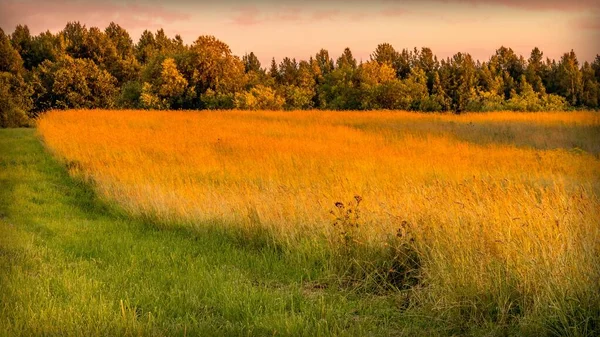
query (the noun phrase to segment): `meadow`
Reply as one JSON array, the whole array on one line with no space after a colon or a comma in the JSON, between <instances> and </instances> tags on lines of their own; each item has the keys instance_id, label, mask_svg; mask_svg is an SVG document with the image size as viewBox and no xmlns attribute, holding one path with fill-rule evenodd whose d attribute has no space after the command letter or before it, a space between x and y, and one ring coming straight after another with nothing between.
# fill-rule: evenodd
<instances>
[{"instance_id":1,"label":"meadow","mask_svg":"<svg viewBox=\"0 0 600 337\"><path fill-rule=\"evenodd\" d=\"M337 296L369 309L370 318L341 323L334 315L328 319L335 325L325 327L310 318L310 305L306 304L310 323L305 325L309 335L416 335L514 335L591 336L600 331L600 114L593 112L533 113L439 114L376 111L370 112L281 112L215 111L211 112L70 110L49 112L37 121L39 139L75 182L82 185L121 217L144 224L156 235L183 235L182 242L192 237L231 242L227 256L238 250L267 257L258 265L262 273L278 275L279 282L301 284L303 297L308 283L314 292L325 291L334 311L347 312L348 307L334 308ZM228 330L214 321L226 333L265 335L254 320L236 330ZM300 335L302 324L287 330L275 319L280 335ZM140 334L160 334L174 327L153 330L138 326ZM135 250L135 237L126 243ZM298 291L279 287L281 293ZM232 301L245 301L238 293Z\"/></svg>"}]
</instances>

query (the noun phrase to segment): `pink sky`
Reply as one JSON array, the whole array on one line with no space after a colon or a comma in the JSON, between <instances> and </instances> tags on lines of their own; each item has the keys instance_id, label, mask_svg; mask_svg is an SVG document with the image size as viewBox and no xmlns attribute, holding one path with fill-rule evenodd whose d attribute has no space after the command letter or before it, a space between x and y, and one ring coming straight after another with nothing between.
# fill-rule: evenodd
<instances>
[{"instance_id":1,"label":"pink sky","mask_svg":"<svg viewBox=\"0 0 600 337\"><path fill-rule=\"evenodd\" d=\"M471 53L477 59L486 60L502 45L510 47L527 58L532 48L537 46L549 57L558 58L565 52L574 49L581 60L591 61L600 51L600 0L573 0L569 1L549 0L494 0L490 1L462 0L395 1L391 0L367 1L350 0L254 1L224 0L216 4L206 1L174 0L166 2L154 0L98 1L66 0L0 0L0 26L7 33L12 32L17 24L27 24L34 35L46 30L56 32L62 29L68 21L79 21L85 25L105 28L112 20L127 29L136 42L144 29L155 30L162 27L169 36L180 34L186 43L191 43L200 35L213 35L227 43L235 54L240 56L252 50L266 67L272 56L279 60L285 56L306 59L322 48L328 49L332 57L337 57L345 47L350 47L356 58L366 60L379 43L389 42L397 49L428 46L440 57L450 56L459 51Z\"/></svg>"}]
</instances>

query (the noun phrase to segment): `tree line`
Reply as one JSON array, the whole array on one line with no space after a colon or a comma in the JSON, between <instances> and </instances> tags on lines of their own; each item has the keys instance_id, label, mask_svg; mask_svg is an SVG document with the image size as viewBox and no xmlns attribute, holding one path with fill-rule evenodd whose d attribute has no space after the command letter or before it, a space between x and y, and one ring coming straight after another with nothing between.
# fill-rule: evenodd
<instances>
[{"instance_id":1,"label":"tree line","mask_svg":"<svg viewBox=\"0 0 600 337\"><path fill-rule=\"evenodd\" d=\"M395 109L432 112L439 111L455 112L508 110L519 111L542 111L576 109L598 109L600 105L600 55L593 62L580 64L574 51L566 52L558 61L544 57L543 52L535 47L527 60L509 48L501 47L486 61L475 60L467 53L459 53L444 59L438 59L429 48L397 50L388 43L381 43L365 62L358 62L348 47L335 62L324 48L308 59L299 61L286 57L279 64L273 59L268 67L263 67L253 52L240 58L232 54L228 45L212 36L200 36L190 45L185 45L179 34L170 39L161 28L155 33L145 30L136 44L128 32L117 24L111 23L104 31L95 27L88 28L78 22L69 22L62 31L55 34L48 31L32 37L27 26L20 25L8 36L0 27L0 127L26 125L28 120L49 109L89 108L182 109L263 109L278 110L315 109L350 110Z\"/></svg>"}]
</instances>

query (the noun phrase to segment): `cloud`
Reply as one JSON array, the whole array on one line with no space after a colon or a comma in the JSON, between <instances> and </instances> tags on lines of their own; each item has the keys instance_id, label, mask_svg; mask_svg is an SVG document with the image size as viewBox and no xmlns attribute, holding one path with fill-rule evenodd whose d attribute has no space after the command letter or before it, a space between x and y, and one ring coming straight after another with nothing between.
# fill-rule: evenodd
<instances>
[{"instance_id":1,"label":"cloud","mask_svg":"<svg viewBox=\"0 0 600 337\"><path fill-rule=\"evenodd\" d=\"M317 10L312 13L312 19L318 21L327 20L331 20L335 19L341 15L341 11L339 10L334 9L332 10Z\"/></svg>"},{"instance_id":2,"label":"cloud","mask_svg":"<svg viewBox=\"0 0 600 337\"><path fill-rule=\"evenodd\" d=\"M329 20L334 20L340 17L341 11L333 9L313 9L309 10L296 7L286 6L269 9L261 9L256 6L235 7L230 22L238 25L249 26L267 23L275 23L288 22L302 23L317 22Z\"/></svg>"},{"instance_id":3,"label":"cloud","mask_svg":"<svg viewBox=\"0 0 600 337\"><path fill-rule=\"evenodd\" d=\"M132 29L152 28L176 22L189 20L191 15L167 9L161 6L137 3L118 3L110 1L98 2L89 2L70 0L60 0L38 1L31 0L23 1L7 0L0 3L0 26L10 31L18 24L27 24L32 32L39 32L48 29L58 29L62 27L69 21L79 21L88 26L94 26L103 27L112 21Z\"/></svg>"},{"instance_id":4,"label":"cloud","mask_svg":"<svg viewBox=\"0 0 600 337\"><path fill-rule=\"evenodd\" d=\"M397 17L404 16L410 13L409 11L403 8L397 7L389 7L391 8L387 8L380 11L380 14L387 17Z\"/></svg>"},{"instance_id":5,"label":"cloud","mask_svg":"<svg viewBox=\"0 0 600 337\"><path fill-rule=\"evenodd\" d=\"M595 14L597 15L589 15L573 21L571 23L574 28L587 31L592 31L599 32L600 34L600 14Z\"/></svg>"},{"instance_id":6,"label":"cloud","mask_svg":"<svg viewBox=\"0 0 600 337\"><path fill-rule=\"evenodd\" d=\"M373 5L367 8L352 6L352 3L343 9L338 9L325 7L321 6L335 1L329 1L321 2L320 5L299 7L282 5L265 7L253 6L240 6L232 8L232 15L229 21L235 25L250 26L266 23L313 23L327 21L344 20L352 22L374 17L397 17L406 15L410 13L408 10L397 6L379 5Z\"/></svg>"},{"instance_id":7,"label":"cloud","mask_svg":"<svg viewBox=\"0 0 600 337\"><path fill-rule=\"evenodd\" d=\"M248 25L255 25L261 23L263 20L261 11L256 7L243 7L237 9L236 12L232 18L232 23L245 26Z\"/></svg>"},{"instance_id":8,"label":"cloud","mask_svg":"<svg viewBox=\"0 0 600 337\"><path fill-rule=\"evenodd\" d=\"M570 11L595 10L600 9L600 1L596 0L432 0L428 2L433 2L449 4L466 4L480 6L478 5L500 6L519 9L536 11L545 10Z\"/></svg>"},{"instance_id":9,"label":"cloud","mask_svg":"<svg viewBox=\"0 0 600 337\"><path fill-rule=\"evenodd\" d=\"M268 22L274 23L281 22L299 22L307 18L303 17L306 13L299 9L290 7L283 7L273 11L268 11L255 6L245 6L241 7L233 8L233 15L230 21L235 24L245 26L249 26L256 25Z\"/></svg>"}]
</instances>

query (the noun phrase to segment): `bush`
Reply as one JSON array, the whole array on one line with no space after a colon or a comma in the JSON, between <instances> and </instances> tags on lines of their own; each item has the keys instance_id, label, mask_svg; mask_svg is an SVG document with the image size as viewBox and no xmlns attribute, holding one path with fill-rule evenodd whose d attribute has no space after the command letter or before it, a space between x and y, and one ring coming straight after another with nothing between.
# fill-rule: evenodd
<instances>
[{"instance_id":1,"label":"bush","mask_svg":"<svg viewBox=\"0 0 600 337\"><path fill-rule=\"evenodd\" d=\"M288 110L309 109L313 107L313 97L316 95L312 89L302 88L292 85L283 87L283 94L285 98L285 108Z\"/></svg>"},{"instance_id":2,"label":"bush","mask_svg":"<svg viewBox=\"0 0 600 337\"><path fill-rule=\"evenodd\" d=\"M212 90L213 89L208 89L205 93L201 95L201 101L205 108L211 110L232 109L235 107L234 98L234 94L226 93L218 93Z\"/></svg>"},{"instance_id":3,"label":"bush","mask_svg":"<svg viewBox=\"0 0 600 337\"><path fill-rule=\"evenodd\" d=\"M0 127L18 127L29 126L29 117L27 113L30 109L32 105L30 97L33 89L26 83L20 75L16 75L6 72L2 72L0 75Z\"/></svg>"},{"instance_id":4,"label":"bush","mask_svg":"<svg viewBox=\"0 0 600 337\"><path fill-rule=\"evenodd\" d=\"M259 85L248 91L235 94L234 103L236 108L250 110L282 110L285 103L285 99L279 96L272 88Z\"/></svg>"},{"instance_id":5,"label":"bush","mask_svg":"<svg viewBox=\"0 0 600 337\"><path fill-rule=\"evenodd\" d=\"M137 81L131 81L126 83L122 86L120 95L117 101L118 106L124 108L137 108L141 107L142 84Z\"/></svg>"}]
</instances>

